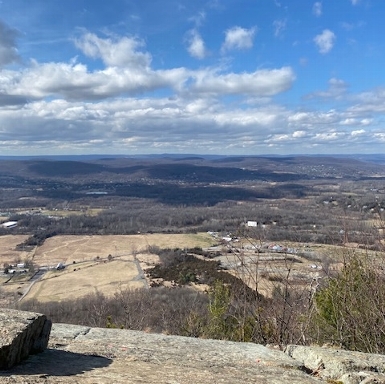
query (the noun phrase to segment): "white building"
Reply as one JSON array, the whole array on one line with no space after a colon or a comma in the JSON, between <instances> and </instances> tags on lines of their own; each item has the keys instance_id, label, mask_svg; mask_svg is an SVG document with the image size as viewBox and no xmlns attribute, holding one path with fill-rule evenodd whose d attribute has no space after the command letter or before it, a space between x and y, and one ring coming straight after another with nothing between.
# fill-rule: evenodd
<instances>
[{"instance_id":1,"label":"white building","mask_svg":"<svg viewBox=\"0 0 385 384\"><path fill-rule=\"evenodd\" d=\"M3 223L0 225L4 228L9 229L13 228L17 226L17 221L10 221Z\"/></svg>"}]
</instances>

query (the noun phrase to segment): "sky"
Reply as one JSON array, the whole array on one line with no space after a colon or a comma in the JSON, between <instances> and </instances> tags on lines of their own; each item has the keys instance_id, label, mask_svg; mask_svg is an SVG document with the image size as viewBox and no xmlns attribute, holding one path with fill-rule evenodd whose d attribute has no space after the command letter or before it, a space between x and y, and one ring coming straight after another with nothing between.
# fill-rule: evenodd
<instances>
[{"instance_id":1,"label":"sky","mask_svg":"<svg viewBox=\"0 0 385 384\"><path fill-rule=\"evenodd\" d=\"M385 146L385 1L375 0L95 0L0 0L0 155L163 154L277 155L300 154L359 154L384 153Z\"/></svg>"}]
</instances>

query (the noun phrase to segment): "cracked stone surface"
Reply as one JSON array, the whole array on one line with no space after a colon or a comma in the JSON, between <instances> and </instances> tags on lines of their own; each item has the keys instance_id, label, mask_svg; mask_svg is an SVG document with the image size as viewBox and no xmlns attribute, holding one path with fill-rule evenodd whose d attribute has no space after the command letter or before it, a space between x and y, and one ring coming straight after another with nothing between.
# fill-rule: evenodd
<instances>
[{"instance_id":1,"label":"cracked stone surface","mask_svg":"<svg viewBox=\"0 0 385 384\"><path fill-rule=\"evenodd\" d=\"M330 348L289 346L285 352L255 344L199 339L126 330L93 328L64 324L53 324L48 348L42 353L30 357L16 366L6 371L0 372L0 383L147 383L170 384L226 384L243 383L274 384L290 383L297 384L328 383L356 384L385 383L385 356L364 354Z\"/></svg>"},{"instance_id":2,"label":"cracked stone surface","mask_svg":"<svg viewBox=\"0 0 385 384\"><path fill-rule=\"evenodd\" d=\"M320 383L318 379L310 376L301 370L301 364L282 352L252 343L238 343L214 340L206 340L175 336L170 336L126 330L102 329L60 324L53 324L48 350L43 353L34 356L0 376L0 383L136 383L185 384L222 383L226 384L245 383L277 384L286 383Z\"/></svg>"}]
</instances>

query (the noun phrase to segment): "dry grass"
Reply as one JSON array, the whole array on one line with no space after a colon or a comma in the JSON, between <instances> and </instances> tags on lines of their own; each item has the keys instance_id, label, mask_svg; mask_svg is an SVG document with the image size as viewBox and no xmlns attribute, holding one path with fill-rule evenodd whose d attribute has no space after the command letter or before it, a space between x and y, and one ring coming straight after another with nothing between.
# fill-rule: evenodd
<instances>
[{"instance_id":1,"label":"dry grass","mask_svg":"<svg viewBox=\"0 0 385 384\"><path fill-rule=\"evenodd\" d=\"M68 264L74 261L79 262L88 260L92 260L96 257L105 258L109 255L116 256L130 255L134 253L147 251L148 247L154 245L163 248L178 248L206 247L212 245L213 241L209 234L149 234L127 235L87 236L58 236L47 239L43 245L36 250L34 262L39 265L48 265L53 266L60 262Z\"/></svg>"},{"instance_id":2,"label":"dry grass","mask_svg":"<svg viewBox=\"0 0 385 384\"><path fill-rule=\"evenodd\" d=\"M4 236L0 236L0 264L2 267L4 263L13 263L18 260L25 260L30 257L28 252L18 251L15 249L17 245L24 242L29 236L25 235L6 235Z\"/></svg>"},{"instance_id":3,"label":"dry grass","mask_svg":"<svg viewBox=\"0 0 385 384\"><path fill-rule=\"evenodd\" d=\"M36 249L34 257L34 263L39 266L55 266L60 262L68 265L64 271L49 271L41 281L35 283L31 290L24 299L36 299L40 301L60 301L80 297L97 291L107 295L112 295L119 289L129 288L133 289L143 287L146 282L139 277L138 265L142 270L152 266L159 260L157 255L147 253L149 246L157 246L161 248L181 248L206 247L213 244L213 239L206 233L199 234L144 234L121 236L116 235L106 236L58 236L47 239L44 244ZM26 288L26 284L11 284L7 290L17 292ZM113 257L113 261L107 262L108 255ZM134 263L134 256L136 256L138 264ZM18 240L17 244L26 238ZM95 261L98 256L100 261Z\"/></svg>"},{"instance_id":4,"label":"dry grass","mask_svg":"<svg viewBox=\"0 0 385 384\"><path fill-rule=\"evenodd\" d=\"M131 289L144 287L144 283L140 280L136 280L138 276L138 269L133 261L113 260L114 261L103 263L86 263L79 265L70 266L61 271L53 271L47 272L43 279L35 284L26 298L29 299L36 299L42 302L53 301L61 301L81 297L91 293L100 292L107 296L111 296L120 289L132 288Z\"/></svg>"}]
</instances>

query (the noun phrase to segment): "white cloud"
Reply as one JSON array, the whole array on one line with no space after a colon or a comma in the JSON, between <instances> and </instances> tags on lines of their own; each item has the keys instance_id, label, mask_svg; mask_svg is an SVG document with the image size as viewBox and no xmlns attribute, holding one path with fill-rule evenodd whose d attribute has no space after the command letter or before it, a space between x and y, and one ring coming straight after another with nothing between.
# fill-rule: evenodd
<instances>
[{"instance_id":1,"label":"white cloud","mask_svg":"<svg viewBox=\"0 0 385 384\"><path fill-rule=\"evenodd\" d=\"M301 131L297 131L293 132L292 136L294 137L292 138L302 138L306 136L307 135L306 131L300 130Z\"/></svg>"},{"instance_id":2,"label":"white cloud","mask_svg":"<svg viewBox=\"0 0 385 384\"><path fill-rule=\"evenodd\" d=\"M30 102L22 107L0 108L1 131L0 136L0 146L3 154L12 150L31 154L38 148L39 153L52 153L52 147L58 153L162 153L170 151L184 153L190 152L201 153L211 152L233 154L240 153L269 153L271 147L279 149L280 153L311 152L313 148L326 153L340 150L349 146L349 151L358 150L363 143L374 147L385 140L385 136L380 129L373 132L372 126L362 127L364 118L359 114L354 114L346 110L321 112L314 111L293 112L270 102L261 106L228 108L226 104L211 98L204 94L200 97L186 98L182 95L174 98L150 98L152 97L108 99L96 102L70 101L61 99ZM339 123L350 118L353 125L353 129Z\"/></svg>"},{"instance_id":3,"label":"white cloud","mask_svg":"<svg viewBox=\"0 0 385 384\"><path fill-rule=\"evenodd\" d=\"M337 108L323 111L314 101L300 110L292 110L274 103L272 97L289 89L295 81L295 73L291 67L260 69L253 72L230 72L226 66L201 67L198 71L183 67L160 70L153 67L151 56L146 50L142 41L132 37L112 37L102 38L86 32L76 40L76 45L85 55L102 61L94 68L85 64L83 55L68 62L32 62L30 66L17 69L0 71L0 149L2 153L52 153L52 147L59 153L142 153L187 152L206 153L210 152L234 154L241 153L268 153L275 147L282 153L326 152L347 148L358 153L361 148L381 148L385 137L382 131L381 119L385 110L385 88L378 88L356 95L347 92L348 85L341 79L331 78L326 91L313 93L310 97L322 97L325 104L331 99L345 102L332 104ZM190 53L199 57L207 49L197 44ZM240 49L234 37L232 49ZM233 94L237 97L222 97Z\"/></svg>"},{"instance_id":4,"label":"white cloud","mask_svg":"<svg viewBox=\"0 0 385 384\"><path fill-rule=\"evenodd\" d=\"M182 68L155 70L151 68L150 54L136 50L143 47L137 40L125 37L113 40L109 38L103 39L91 34L87 33L82 37L76 40L75 44L89 56L102 59L107 67L101 69L90 71L87 66L72 60L68 63L42 63L32 62L31 67L16 71L6 70L0 72L0 105L13 105L25 103L27 99L36 100L52 97L59 97L68 100L95 100L116 97L124 95L135 95L161 89L166 89L170 92L182 93L191 95L203 93L215 97L230 94L258 97L272 96L290 88L295 78L294 72L289 68L259 70L251 73L224 73L215 68L205 68L195 71ZM202 54L198 44L195 48L194 54L198 55Z\"/></svg>"},{"instance_id":5,"label":"white cloud","mask_svg":"<svg viewBox=\"0 0 385 384\"><path fill-rule=\"evenodd\" d=\"M381 87L378 87L370 91L363 92L352 97L353 101L357 103L348 108L348 111L352 113L359 114L384 113L385 113L385 88Z\"/></svg>"},{"instance_id":6,"label":"white cloud","mask_svg":"<svg viewBox=\"0 0 385 384\"><path fill-rule=\"evenodd\" d=\"M281 36L281 35L286 28L286 20L275 20L273 23L274 31L274 35L277 37Z\"/></svg>"},{"instance_id":7,"label":"white cloud","mask_svg":"<svg viewBox=\"0 0 385 384\"><path fill-rule=\"evenodd\" d=\"M248 94L256 96L271 96L287 90L291 87L295 79L295 75L293 71L290 67L284 67L280 69L266 70L258 70L252 73L248 73L238 74L232 73L220 75L215 73L204 71L196 74L196 80L195 84L192 88L192 90L199 93L216 94Z\"/></svg>"},{"instance_id":8,"label":"white cloud","mask_svg":"<svg viewBox=\"0 0 385 384\"><path fill-rule=\"evenodd\" d=\"M366 126L371 125L373 123L373 119L371 118L366 118L362 119L360 123L362 124L360 125Z\"/></svg>"},{"instance_id":9,"label":"white cloud","mask_svg":"<svg viewBox=\"0 0 385 384\"><path fill-rule=\"evenodd\" d=\"M385 133L381 132L382 133L375 133L374 136L376 139L377 140L379 140L381 142L385 142Z\"/></svg>"},{"instance_id":10,"label":"white cloud","mask_svg":"<svg viewBox=\"0 0 385 384\"><path fill-rule=\"evenodd\" d=\"M206 55L206 50L204 42L202 38L199 33L195 30L191 30L193 31L190 31L187 39L188 45L188 51L191 56L196 58L199 59L203 59Z\"/></svg>"},{"instance_id":11,"label":"white cloud","mask_svg":"<svg viewBox=\"0 0 385 384\"><path fill-rule=\"evenodd\" d=\"M356 125L357 123L357 119L353 118L347 118L345 119L341 121L340 120L340 125Z\"/></svg>"},{"instance_id":12,"label":"white cloud","mask_svg":"<svg viewBox=\"0 0 385 384\"><path fill-rule=\"evenodd\" d=\"M249 29L247 29L237 26L228 29L225 33L225 40L222 46L222 52L229 50L236 49L240 50L244 49L248 49L252 48L253 44L253 40L258 28L254 27Z\"/></svg>"},{"instance_id":13,"label":"white cloud","mask_svg":"<svg viewBox=\"0 0 385 384\"><path fill-rule=\"evenodd\" d=\"M322 3L320 2L316 2L313 4L313 8L312 10L314 15L318 17L320 17L322 14Z\"/></svg>"},{"instance_id":14,"label":"white cloud","mask_svg":"<svg viewBox=\"0 0 385 384\"><path fill-rule=\"evenodd\" d=\"M331 31L327 29L324 29L322 33L316 36L313 40L317 46L321 54L325 54L329 52L333 48L336 38L335 34Z\"/></svg>"},{"instance_id":15,"label":"white cloud","mask_svg":"<svg viewBox=\"0 0 385 384\"><path fill-rule=\"evenodd\" d=\"M360 1L361 0L351 0L352 5L357 5Z\"/></svg>"},{"instance_id":16,"label":"white cloud","mask_svg":"<svg viewBox=\"0 0 385 384\"><path fill-rule=\"evenodd\" d=\"M228 109L207 99L189 101L179 98L173 100L165 99L124 99L103 101L96 103L70 102L59 100L31 103L20 109L0 110L0 118L2 122L0 141L6 141L11 147L13 142L20 147L29 144L31 148L38 146L43 148L56 147L65 152L72 148L71 153L79 151L84 153L84 150L92 147L109 151L142 151L145 147L149 153L169 148L178 148L181 152L199 148L205 152L220 145L222 149L226 146L233 145L235 151L245 145L245 139L255 130L253 134L256 140L261 139L268 132L274 132L274 127L282 121L279 117L284 113L274 106L252 109L246 114L244 110ZM18 127L17 132L13 128L16 122ZM219 144L218 137L222 137ZM39 129L39 135L35 134ZM250 140L248 145L252 145Z\"/></svg>"},{"instance_id":17,"label":"white cloud","mask_svg":"<svg viewBox=\"0 0 385 384\"><path fill-rule=\"evenodd\" d=\"M324 91L317 91L305 96L305 98L309 99L314 98L332 99L336 100L340 99L344 96L346 95L348 88L348 84L342 80L336 78L332 78L328 81L329 85L329 86L328 90Z\"/></svg>"},{"instance_id":18,"label":"white cloud","mask_svg":"<svg viewBox=\"0 0 385 384\"><path fill-rule=\"evenodd\" d=\"M78 39L75 39L75 45L87 56L95 59L100 57L106 66L116 67L137 68L148 67L151 62L151 55L148 53L138 51L138 48L143 47L144 43L139 39L131 37L109 38L103 39L91 33L86 33Z\"/></svg>"},{"instance_id":19,"label":"white cloud","mask_svg":"<svg viewBox=\"0 0 385 384\"><path fill-rule=\"evenodd\" d=\"M20 59L16 46L16 39L20 36L19 32L15 29L10 28L7 24L0 20L0 67L19 61Z\"/></svg>"},{"instance_id":20,"label":"white cloud","mask_svg":"<svg viewBox=\"0 0 385 384\"><path fill-rule=\"evenodd\" d=\"M182 91L185 82L189 77L189 72L183 68L155 71L148 68L140 68L132 69L128 68L108 67L104 69L90 72L85 65L76 63L51 63L43 64L35 63L31 67L21 71L4 71L0 73L0 88L3 94L12 97L22 97L30 99L42 99L48 97L63 97L69 100L93 100L119 96L123 94L134 95L162 88L169 88Z\"/></svg>"},{"instance_id":21,"label":"white cloud","mask_svg":"<svg viewBox=\"0 0 385 384\"><path fill-rule=\"evenodd\" d=\"M319 141L333 141L338 140L341 136L345 135L341 132L330 131L328 132L324 132L315 134L314 139L314 140Z\"/></svg>"}]
</instances>

